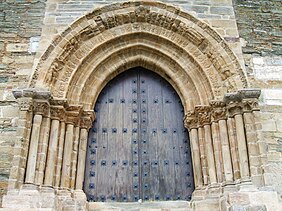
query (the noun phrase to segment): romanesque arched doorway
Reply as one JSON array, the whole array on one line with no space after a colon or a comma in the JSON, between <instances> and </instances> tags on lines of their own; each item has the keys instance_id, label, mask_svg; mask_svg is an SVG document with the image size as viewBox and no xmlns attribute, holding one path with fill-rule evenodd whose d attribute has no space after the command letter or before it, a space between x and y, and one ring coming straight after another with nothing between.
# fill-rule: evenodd
<instances>
[{"instance_id":1,"label":"romanesque arched doorway","mask_svg":"<svg viewBox=\"0 0 282 211\"><path fill-rule=\"evenodd\" d=\"M194 187L190 146L188 136L188 132L184 127L183 123L184 111L180 98L170 84L158 75L141 67L137 67L124 72L109 82L100 94L95 107L96 119L90 132L88 143L84 189L89 201L138 201L139 199L148 200L190 200Z\"/></svg>"}]
</instances>

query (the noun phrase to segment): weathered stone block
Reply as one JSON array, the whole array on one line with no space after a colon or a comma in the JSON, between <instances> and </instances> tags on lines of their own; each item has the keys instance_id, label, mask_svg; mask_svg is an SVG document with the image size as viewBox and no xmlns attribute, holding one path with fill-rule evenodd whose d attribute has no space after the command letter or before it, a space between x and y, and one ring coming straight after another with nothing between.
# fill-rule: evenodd
<instances>
[{"instance_id":1,"label":"weathered stone block","mask_svg":"<svg viewBox=\"0 0 282 211\"><path fill-rule=\"evenodd\" d=\"M233 7L229 6L231 7L218 6L216 7L212 6L211 8L210 6L210 13L214 14L227 15L233 16L234 14L234 12Z\"/></svg>"},{"instance_id":2,"label":"weathered stone block","mask_svg":"<svg viewBox=\"0 0 282 211\"><path fill-rule=\"evenodd\" d=\"M248 194L244 193L241 193L238 192L234 193L230 193L228 198L228 202L232 205L248 205L250 202Z\"/></svg>"},{"instance_id":3,"label":"weathered stone block","mask_svg":"<svg viewBox=\"0 0 282 211\"><path fill-rule=\"evenodd\" d=\"M9 52L27 52L29 47L28 44L24 43L9 43L8 45L7 43L6 50Z\"/></svg>"}]
</instances>

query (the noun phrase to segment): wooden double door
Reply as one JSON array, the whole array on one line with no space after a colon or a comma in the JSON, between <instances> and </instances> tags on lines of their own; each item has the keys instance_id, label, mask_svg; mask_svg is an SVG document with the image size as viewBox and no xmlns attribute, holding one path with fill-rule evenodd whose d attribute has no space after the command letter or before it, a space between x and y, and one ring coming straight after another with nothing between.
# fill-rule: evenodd
<instances>
[{"instance_id":1,"label":"wooden double door","mask_svg":"<svg viewBox=\"0 0 282 211\"><path fill-rule=\"evenodd\" d=\"M194 187L190 145L187 131L183 125L183 107L179 97L171 85L157 74L139 67L127 71L119 75L107 84L101 93L95 105L96 118L90 131L89 136L84 185L84 190L87 195L89 201L106 201L129 202L141 200L190 200Z\"/></svg>"}]
</instances>

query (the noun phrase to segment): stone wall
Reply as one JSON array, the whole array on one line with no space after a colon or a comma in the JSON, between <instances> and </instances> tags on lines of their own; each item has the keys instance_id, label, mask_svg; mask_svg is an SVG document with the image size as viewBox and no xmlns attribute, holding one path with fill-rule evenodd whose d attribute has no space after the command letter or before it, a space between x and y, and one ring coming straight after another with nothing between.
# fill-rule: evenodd
<instances>
[{"instance_id":1,"label":"stone wall","mask_svg":"<svg viewBox=\"0 0 282 211\"><path fill-rule=\"evenodd\" d=\"M282 177L282 124L281 120L282 116L282 34L281 26L282 10L282 2L279 0L262 0L258 1L238 0L233 0L234 6L239 33L242 45L243 54L247 73L252 87L258 87L262 89L261 104L261 121L262 125L260 138L263 143L262 147L265 151L265 182L267 186L271 186L279 192L281 201L282 185L281 181Z\"/></svg>"},{"instance_id":2,"label":"stone wall","mask_svg":"<svg viewBox=\"0 0 282 211\"><path fill-rule=\"evenodd\" d=\"M25 87L30 77L37 46L41 33L42 20L44 15L45 5L45 0L31 0L27 1L23 0L18 1L2 0L0 4L0 138L0 192L0 205L1 203L2 196L7 187L7 181L9 177L9 173L14 152L13 148L16 144L17 140L16 133L18 110L17 105L13 96L11 90L17 87Z\"/></svg>"}]
</instances>

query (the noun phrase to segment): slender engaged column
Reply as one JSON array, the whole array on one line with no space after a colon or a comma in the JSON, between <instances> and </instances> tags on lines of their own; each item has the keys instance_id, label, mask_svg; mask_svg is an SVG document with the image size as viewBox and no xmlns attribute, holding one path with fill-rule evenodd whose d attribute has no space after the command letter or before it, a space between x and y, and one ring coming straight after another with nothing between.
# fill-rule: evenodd
<instances>
[{"instance_id":1,"label":"slender engaged column","mask_svg":"<svg viewBox=\"0 0 282 211\"><path fill-rule=\"evenodd\" d=\"M215 168L214 153L212 143L211 133L211 129L210 125L204 125L205 142L206 148L207 159L208 165L208 169L210 181L211 184L213 184L217 183L216 172Z\"/></svg>"},{"instance_id":2,"label":"slender engaged column","mask_svg":"<svg viewBox=\"0 0 282 211\"><path fill-rule=\"evenodd\" d=\"M226 120L219 120L219 124L220 138L222 146L222 155L224 162L223 161L224 169L224 173L226 183L233 182L233 174L232 167L231 154L230 150L228 134Z\"/></svg>"},{"instance_id":3,"label":"slender engaged column","mask_svg":"<svg viewBox=\"0 0 282 211\"><path fill-rule=\"evenodd\" d=\"M70 187L70 182L71 164L71 159L73 142L74 130L74 125L70 123L68 123L66 129L65 142L64 146L63 161L62 171L61 180L61 187L68 188Z\"/></svg>"},{"instance_id":4,"label":"slender engaged column","mask_svg":"<svg viewBox=\"0 0 282 211\"><path fill-rule=\"evenodd\" d=\"M201 126L200 128L199 126L198 131L199 144L200 152L201 163L202 169L202 173L203 177L204 185L208 185L208 171L207 162L205 146L204 139L204 130Z\"/></svg>"},{"instance_id":5,"label":"slender engaged column","mask_svg":"<svg viewBox=\"0 0 282 211\"><path fill-rule=\"evenodd\" d=\"M235 121L234 118L230 117L229 117L227 121L228 131L228 135L230 143L231 156L232 160L232 165L233 169L234 179L237 180L241 178L239 164L239 159L237 143L236 132L235 124L234 121Z\"/></svg>"},{"instance_id":6,"label":"slender engaged column","mask_svg":"<svg viewBox=\"0 0 282 211\"><path fill-rule=\"evenodd\" d=\"M53 184L54 177L55 173L55 169L57 150L59 134L59 126L60 124L59 120L55 119L53 119L51 125L50 139L49 143L47 160L46 167L46 172L44 182L45 186L46 185L52 186Z\"/></svg>"},{"instance_id":7,"label":"slender engaged column","mask_svg":"<svg viewBox=\"0 0 282 211\"><path fill-rule=\"evenodd\" d=\"M73 147L71 161L71 170L70 187L72 189L74 189L75 185L77 165L78 153L79 136L80 132L80 129L77 125L74 129L74 134Z\"/></svg>"},{"instance_id":8,"label":"slender engaged column","mask_svg":"<svg viewBox=\"0 0 282 211\"><path fill-rule=\"evenodd\" d=\"M249 174L249 165L247 149L246 142L245 134L244 125L242 114L238 114L233 118L235 118L236 132L238 144L238 149L240 164L241 179L248 179L250 175Z\"/></svg>"},{"instance_id":9,"label":"slender engaged column","mask_svg":"<svg viewBox=\"0 0 282 211\"><path fill-rule=\"evenodd\" d=\"M40 133L40 140L38 148L38 155L36 167L36 176L35 183L41 185L43 184L44 174L45 167L47 156L47 152L49 139L50 127L50 117L44 117L42 123L42 125Z\"/></svg>"},{"instance_id":10,"label":"slender engaged column","mask_svg":"<svg viewBox=\"0 0 282 211\"><path fill-rule=\"evenodd\" d=\"M70 188L74 189L75 183L76 170L77 156L77 147L80 129L79 131L79 127L75 127L75 125L78 125L80 120L82 107L73 105L74 106L69 106L66 110L66 130L64 147L63 158L62 172L61 177L61 181L60 186L64 188ZM76 152L75 157L74 155L74 151Z\"/></svg>"},{"instance_id":11,"label":"slender engaged column","mask_svg":"<svg viewBox=\"0 0 282 211\"><path fill-rule=\"evenodd\" d=\"M18 91L14 91L13 93L16 98L19 106L19 117L17 125L17 138L14 144L14 149L18 151L20 156L14 156L11 164L11 168L8 185L8 189L12 189L19 188L24 182L27 165L28 151L30 140L32 126L33 114L33 100L30 96L24 98L22 90Z\"/></svg>"},{"instance_id":12,"label":"slender engaged column","mask_svg":"<svg viewBox=\"0 0 282 211\"><path fill-rule=\"evenodd\" d=\"M61 176L61 172L63 156L63 151L65 139L65 122L63 121L61 121L60 126L60 130L59 141L58 148L57 159L55 175L55 187L59 187L60 183Z\"/></svg>"},{"instance_id":13,"label":"slender engaged column","mask_svg":"<svg viewBox=\"0 0 282 211\"><path fill-rule=\"evenodd\" d=\"M250 167L250 173L252 177L252 181L257 185L259 186L263 185L262 174L262 166L258 143L257 132L255 121L255 119L254 112L259 111L257 99L255 98L251 98L249 99L245 99L242 101L243 105L243 115L245 126L246 137L248 150L249 159ZM257 97L259 96L260 92L259 92Z\"/></svg>"},{"instance_id":14,"label":"slender engaged column","mask_svg":"<svg viewBox=\"0 0 282 211\"><path fill-rule=\"evenodd\" d=\"M196 113L192 111L188 111L186 115L185 114L184 123L185 127L191 131L189 131L191 147L192 155L193 168L195 187L196 189L202 187L203 185L203 176L201 162L199 142L198 133L198 117Z\"/></svg>"},{"instance_id":15,"label":"slender engaged column","mask_svg":"<svg viewBox=\"0 0 282 211\"><path fill-rule=\"evenodd\" d=\"M38 114L35 114L33 118L32 130L31 135L29 150L28 159L27 161L26 176L25 182L30 183L34 183L35 181L35 173L36 167L37 153L39 137L41 124L42 122L42 115Z\"/></svg>"},{"instance_id":16,"label":"slender engaged column","mask_svg":"<svg viewBox=\"0 0 282 211\"><path fill-rule=\"evenodd\" d=\"M83 186L84 176L85 168L85 164L86 156L88 132L86 128L82 128L80 131L80 139L79 148L78 163L77 167L76 184L76 189L78 189L82 190Z\"/></svg>"},{"instance_id":17,"label":"slender engaged column","mask_svg":"<svg viewBox=\"0 0 282 211\"><path fill-rule=\"evenodd\" d=\"M212 138L214 153L215 162L216 170L217 181L220 183L224 182L223 181L223 161L222 156L221 141L219 133L219 127L218 122L212 122L211 128L212 130Z\"/></svg>"},{"instance_id":18,"label":"slender engaged column","mask_svg":"<svg viewBox=\"0 0 282 211\"><path fill-rule=\"evenodd\" d=\"M238 150L239 159L239 163L241 178L242 181L249 181L249 175L250 177L249 168L249 164L247 148L245 133L244 124L242 113L242 103L237 101L231 101L228 105L228 107L229 113L231 117L234 117L236 130L236 134Z\"/></svg>"},{"instance_id":19,"label":"slender engaged column","mask_svg":"<svg viewBox=\"0 0 282 211\"><path fill-rule=\"evenodd\" d=\"M190 134L191 147L192 151L192 156L194 177L195 184L196 188L204 186L203 185L203 178L201 166L200 156L199 145L198 133L197 129L191 129Z\"/></svg>"}]
</instances>

